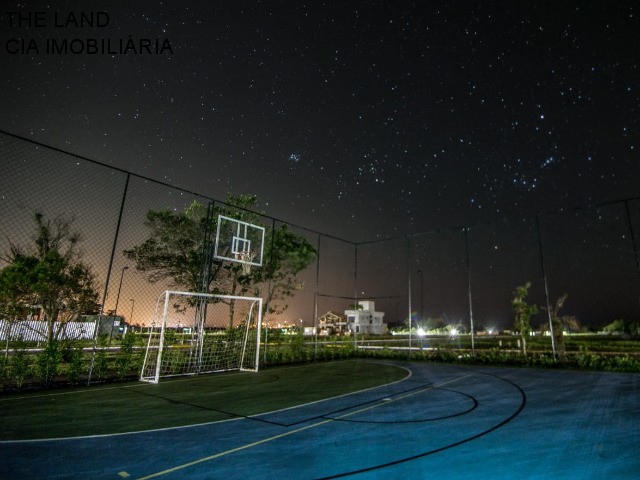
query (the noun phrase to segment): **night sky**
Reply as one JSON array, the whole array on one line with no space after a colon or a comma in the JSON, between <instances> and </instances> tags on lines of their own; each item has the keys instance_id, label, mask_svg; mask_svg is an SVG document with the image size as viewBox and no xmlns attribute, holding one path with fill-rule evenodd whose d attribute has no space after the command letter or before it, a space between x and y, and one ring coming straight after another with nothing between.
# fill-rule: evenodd
<instances>
[{"instance_id":1,"label":"night sky","mask_svg":"<svg viewBox=\"0 0 640 480\"><path fill-rule=\"evenodd\" d=\"M221 200L229 192L258 194L261 209L270 215L354 241L370 240L460 225L480 224L636 196L640 193L640 8L632 2L358 2L235 2L92 2L89 10L86 2L3 2L1 30L0 129ZM108 39L115 44L149 38L171 44L163 53L46 53L46 41L76 39ZM94 11L108 12L107 26L56 26L53 12L61 17ZM18 22L8 12L45 12L38 26L35 17ZM38 51L25 44L6 43L15 38L32 39Z\"/></svg>"}]
</instances>

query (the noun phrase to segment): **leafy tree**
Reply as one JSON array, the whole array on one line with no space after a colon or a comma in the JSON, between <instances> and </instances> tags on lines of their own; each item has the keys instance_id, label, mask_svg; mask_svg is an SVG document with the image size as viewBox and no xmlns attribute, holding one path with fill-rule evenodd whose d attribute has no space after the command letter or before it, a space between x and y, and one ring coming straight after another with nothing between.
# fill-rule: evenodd
<instances>
[{"instance_id":1,"label":"leafy tree","mask_svg":"<svg viewBox=\"0 0 640 480\"><path fill-rule=\"evenodd\" d=\"M246 272L241 264L212 258L210 254L211 245L206 244L206 232L216 232L217 218L220 214L250 223L260 224L259 215L250 211L258 203L255 195L235 195L228 194L225 205L215 204L213 215L209 223L206 207L196 202L182 212L148 210L145 224L149 229L149 237L141 244L124 251L125 256L135 262L137 270L145 272L150 282L168 281L171 286L190 291L232 295L260 294L262 288L267 288L264 313L282 313L288 306L284 300L294 295L299 282L296 276L314 260L317 251L304 238L290 231L286 225L268 231L265 240L265 253L262 267L253 267ZM234 302L229 301L229 326L232 326Z\"/></svg>"},{"instance_id":2,"label":"leafy tree","mask_svg":"<svg viewBox=\"0 0 640 480\"><path fill-rule=\"evenodd\" d=\"M125 256L136 263L136 269L145 272L150 282L168 281L172 287L178 287L188 291L233 294L238 291L241 265L237 264L226 265L218 260L212 258L209 278L203 279L203 266L210 253L211 245L205 245L207 230L215 231L217 216L223 214L231 218L242 216L234 210L216 205L211 225L208 224L207 207L194 201L184 212L162 211L148 210L145 224L150 230L148 239L141 244L124 251ZM243 195L237 196L228 195L227 200L228 205L242 209L250 208L255 205L256 197ZM245 222L250 220L242 218Z\"/></svg>"},{"instance_id":3,"label":"leafy tree","mask_svg":"<svg viewBox=\"0 0 640 480\"><path fill-rule=\"evenodd\" d=\"M81 314L94 311L98 296L95 278L89 266L83 263L78 248L80 240L79 234L71 229L72 220L61 217L46 220L42 213L36 212L34 218L36 225L36 234L32 239L33 245L22 246L11 244L9 250L2 255L2 259L9 264L0 271L0 314L4 317L16 321L36 309L42 309L42 318L47 324L46 342L59 338L64 330L64 323ZM60 322L57 328L55 322Z\"/></svg>"},{"instance_id":4,"label":"leafy tree","mask_svg":"<svg viewBox=\"0 0 640 480\"><path fill-rule=\"evenodd\" d=\"M554 342L559 360L562 362L566 361L566 348L564 338L564 330L575 331L580 330L580 324L576 317L568 315L560 315L560 310L564 307L565 303L568 298L568 294L566 293L557 299L551 311L551 322L553 329ZM549 327L545 322L540 330L543 332L548 331ZM542 308L546 310L543 306Z\"/></svg>"},{"instance_id":5,"label":"leafy tree","mask_svg":"<svg viewBox=\"0 0 640 480\"><path fill-rule=\"evenodd\" d=\"M621 319L616 319L611 323L604 327L603 326L603 331L610 333L616 333L623 334L628 336L633 335L640 335L640 322L636 321Z\"/></svg>"},{"instance_id":6,"label":"leafy tree","mask_svg":"<svg viewBox=\"0 0 640 480\"><path fill-rule=\"evenodd\" d=\"M267 314L282 314L287 308L286 299L293 296L300 283L297 275L309 265L315 258L317 253L314 247L304 238L290 231L287 225L282 225L278 228L268 233L265 242L271 249L267 255L263 267L255 269L249 279L252 284L261 283L267 287L267 293L264 308Z\"/></svg>"},{"instance_id":7,"label":"leafy tree","mask_svg":"<svg viewBox=\"0 0 640 480\"><path fill-rule=\"evenodd\" d=\"M553 328L554 343L559 360L562 362L566 361L566 349L564 339L564 327L562 319L559 314L560 311L563 307L568 297L567 292L556 300L551 312L551 321Z\"/></svg>"},{"instance_id":8,"label":"leafy tree","mask_svg":"<svg viewBox=\"0 0 640 480\"><path fill-rule=\"evenodd\" d=\"M520 335L522 343L522 351L525 356L527 353L527 341L531 332L530 320L532 315L538 313L538 308L536 304L529 305L525 300L528 294L531 283L528 281L525 285L519 286L516 289L512 303L515 319L515 329Z\"/></svg>"},{"instance_id":9,"label":"leafy tree","mask_svg":"<svg viewBox=\"0 0 640 480\"><path fill-rule=\"evenodd\" d=\"M446 323L443 317L428 317L425 323L426 327L425 330L430 331L443 331L446 327Z\"/></svg>"}]
</instances>

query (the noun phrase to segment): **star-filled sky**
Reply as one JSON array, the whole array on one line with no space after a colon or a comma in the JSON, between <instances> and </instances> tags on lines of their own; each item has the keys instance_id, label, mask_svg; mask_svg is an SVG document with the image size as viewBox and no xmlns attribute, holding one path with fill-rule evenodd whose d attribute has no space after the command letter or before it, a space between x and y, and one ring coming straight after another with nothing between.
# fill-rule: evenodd
<instances>
[{"instance_id":1,"label":"star-filled sky","mask_svg":"<svg viewBox=\"0 0 640 480\"><path fill-rule=\"evenodd\" d=\"M637 195L640 104L640 8L630 2L417 2L162 2L93 2L90 11L84 2L3 3L2 34L3 39L0 123L2 128L100 161L221 199L229 192L258 194L263 209L275 216L357 240L361 240L529 214ZM142 38L169 40L172 49L159 54L45 53L45 39L103 38L127 41L130 36L136 43ZM68 12L83 13L107 11L107 26L64 25ZM8 53L20 46L6 43L9 38L36 39L38 51ZM40 26L35 25L37 11L47 12ZM23 12L22 24L9 12Z\"/></svg>"},{"instance_id":2,"label":"star-filled sky","mask_svg":"<svg viewBox=\"0 0 640 480\"><path fill-rule=\"evenodd\" d=\"M271 216L358 242L462 225L473 225L638 196L640 181L640 7L634 2L569 2L249 1L168 1L156 2L38 2L3 2L1 24L0 129L221 200L228 192L258 194L261 209ZM151 39L154 52L141 51L141 39ZM49 52L52 42L66 46L66 51ZM98 39L98 53L90 52L89 39Z\"/></svg>"}]
</instances>

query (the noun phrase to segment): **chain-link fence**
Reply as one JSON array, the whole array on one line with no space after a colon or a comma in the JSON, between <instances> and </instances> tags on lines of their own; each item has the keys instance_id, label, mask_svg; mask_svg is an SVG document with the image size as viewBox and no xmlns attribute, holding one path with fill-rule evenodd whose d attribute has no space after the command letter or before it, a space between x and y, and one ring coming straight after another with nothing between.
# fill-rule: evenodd
<instances>
[{"instance_id":1,"label":"chain-link fence","mask_svg":"<svg viewBox=\"0 0 640 480\"><path fill-rule=\"evenodd\" d=\"M194 204L263 225L266 230L264 259L278 255L273 239L283 228L315 249L317 255L278 292L275 283L285 281L272 275L261 278L259 285L233 285L208 282L206 288L221 293L256 292L262 296L274 293L264 324L270 328L305 330L314 339L351 331L372 332L365 323L374 316L359 315L358 301L370 301L366 306L384 314L384 323L391 328L437 328L448 324L476 332L513 328L511 301L515 287L531 282L530 302L552 310L557 299L568 293L563 313L574 317L581 324L599 328L619 318L637 319L640 308L640 272L635 232L640 231L640 200L628 199L597 206L545 214L536 217L448 230L418 233L399 238L360 243L323 234L201 195L5 133L0 133L2 168L0 179L0 272L13 264L16 252L33 253L38 249L36 211L46 220L71 220L71 229L81 234L75 253L95 277L96 307L82 313L99 317L97 338L105 339L100 347L106 350L126 329L140 329L154 321L157 300L167 288L180 289L198 285L183 278L205 274L196 267L205 257L189 258L189 251L202 250L215 233L193 239L193 245L178 245L182 238L160 238L164 233L153 228L188 210ZM5 274L1 338L5 343L5 353L15 351L11 322L35 321L43 317L36 300L26 309L9 311L10 296L19 293L9 287ZM155 266L138 249L175 241L174 251L156 251ZM173 256L184 249L182 274ZM548 325L548 314L542 309L535 321ZM167 213L166 219L149 217L150 211ZM95 346L85 345L92 350L91 368L96 367ZM175 232L188 227L174 225Z\"/></svg>"}]
</instances>

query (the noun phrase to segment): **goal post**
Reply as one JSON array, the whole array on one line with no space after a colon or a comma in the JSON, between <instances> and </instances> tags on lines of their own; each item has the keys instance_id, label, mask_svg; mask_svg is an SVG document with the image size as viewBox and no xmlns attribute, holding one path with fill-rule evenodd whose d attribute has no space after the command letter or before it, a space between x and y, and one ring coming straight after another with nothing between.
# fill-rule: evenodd
<instances>
[{"instance_id":1,"label":"goal post","mask_svg":"<svg viewBox=\"0 0 640 480\"><path fill-rule=\"evenodd\" d=\"M158 383L160 378L173 376L192 375L233 370L258 371L259 366L262 311L262 298L241 296L212 294L166 290L159 300L153 322L148 331L148 339L140 379L147 382Z\"/></svg>"}]
</instances>

